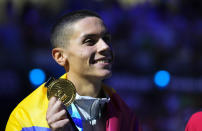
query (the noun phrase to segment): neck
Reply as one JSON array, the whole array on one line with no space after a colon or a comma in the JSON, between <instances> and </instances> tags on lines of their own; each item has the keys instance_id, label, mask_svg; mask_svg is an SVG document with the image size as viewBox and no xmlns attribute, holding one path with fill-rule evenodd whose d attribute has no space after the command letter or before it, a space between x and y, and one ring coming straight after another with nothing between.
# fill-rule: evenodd
<instances>
[{"instance_id":1,"label":"neck","mask_svg":"<svg viewBox=\"0 0 202 131\"><path fill-rule=\"evenodd\" d=\"M80 77L76 75L70 73L69 72L67 77L69 81L70 79L71 83L72 81L74 85L78 94L82 96L88 96L95 97L99 97L99 95L101 88L102 81L101 80L97 81L99 80L94 80L82 77Z\"/></svg>"}]
</instances>

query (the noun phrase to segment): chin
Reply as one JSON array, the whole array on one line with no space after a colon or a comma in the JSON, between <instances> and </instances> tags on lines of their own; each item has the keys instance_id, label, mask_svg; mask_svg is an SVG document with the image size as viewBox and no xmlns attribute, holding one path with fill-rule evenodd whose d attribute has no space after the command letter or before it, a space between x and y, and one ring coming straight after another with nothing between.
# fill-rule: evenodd
<instances>
[{"instance_id":1,"label":"chin","mask_svg":"<svg viewBox=\"0 0 202 131\"><path fill-rule=\"evenodd\" d=\"M104 72L99 74L99 75L103 80L108 78L111 77L112 73L111 71L108 71Z\"/></svg>"},{"instance_id":2,"label":"chin","mask_svg":"<svg viewBox=\"0 0 202 131\"><path fill-rule=\"evenodd\" d=\"M107 78L111 77L112 73L112 71L110 70L100 70L98 71L99 70L91 72L88 74L88 77L90 77L94 79L101 80L107 79Z\"/></svg>"}]
</instances>

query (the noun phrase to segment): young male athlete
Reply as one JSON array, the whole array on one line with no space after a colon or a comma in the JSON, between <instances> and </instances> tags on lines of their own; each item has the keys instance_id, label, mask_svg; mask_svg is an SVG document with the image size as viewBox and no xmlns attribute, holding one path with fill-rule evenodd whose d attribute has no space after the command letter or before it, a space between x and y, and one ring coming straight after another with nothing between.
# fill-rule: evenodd
<instances>
[{"instance_id":1,"label":"young male athlete","mask_svg":"<svg viewBox=\"0 0 202 131\"><path fill-rule=\"evenodd\" d=\"M52 52L52 56L57 63L65 68L66 73L60 78L68 79L75 85L76 91L76 98L70 106L66 107L60 100L55 97L53 97L48 100L47 95L47 88L43 84L22 101L14 110L11 114L6 127L6 131L17 131L15 130L30 131L36 130L45 131L70 130L74 130L67 113L69 113L76 126L77 130L84 130L89 131L93 130L100 131L137 131L141 130L137 120L133 113L121 99L115 90L103 84L103 80L111 76L112 71L111 71L113 59L113 54L110 42L110 35L101 17L92 11L84 10L79 10L65 15L59 19L53 27L51 37L51 42L53 47Z\"/></svg>"}]
</instances>

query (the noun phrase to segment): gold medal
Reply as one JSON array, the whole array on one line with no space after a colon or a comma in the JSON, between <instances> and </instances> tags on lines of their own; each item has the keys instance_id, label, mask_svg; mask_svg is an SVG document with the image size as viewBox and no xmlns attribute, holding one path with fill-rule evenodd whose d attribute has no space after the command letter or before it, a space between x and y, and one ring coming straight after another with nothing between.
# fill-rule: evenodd
<instances>
[{"instance_id":1,"label":"gold medal","mask_svg":"<svg viewBox=\"0 0 202 131\"><path fill-rule=\"evenodd\" d=\"M75 99L76 94L76 90L75 87L72 82L66 79L55 79L57 80L53 80L48 83L48 85L46 85L48 89L47 92L47 96L49 100L52 96L54 96L60 100L62 101L65 106L69 106Z\"/></svg>"}]
</instances>

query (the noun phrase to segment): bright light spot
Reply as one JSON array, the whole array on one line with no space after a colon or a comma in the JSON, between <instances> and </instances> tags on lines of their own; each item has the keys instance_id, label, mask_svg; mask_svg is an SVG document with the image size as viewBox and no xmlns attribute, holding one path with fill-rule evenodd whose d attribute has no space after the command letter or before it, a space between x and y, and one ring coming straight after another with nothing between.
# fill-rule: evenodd
<instances>
[{"instance_id":1,"label":"bright light spot","mask_svg":"<svg viewBox=\"0 0 202 131\"><path fill-rule=\"evenodd\" d=\"M170 76L169 72L165 71L166 70L163 70L159 71L155 74L154 79L154 81L157 86L162 88L167 86L169 84L170 80Z\"/></svg>"},{"instance_id":2,"label":"bright light spot","mask_svg":"<svg viewBox=\"0 0 202 131\"><path fill-rule=\"evenodd\" d=\"M45 74L43 70L39 69L32 69L29 73L29 79L32 84L36 86L40 85L41 84L45 81Z\"/></svg>"}]
</instances>

